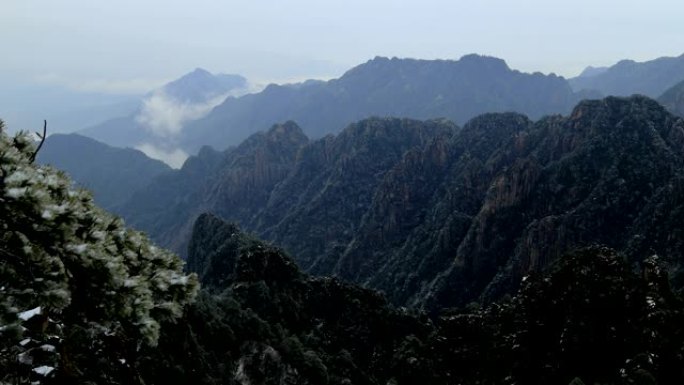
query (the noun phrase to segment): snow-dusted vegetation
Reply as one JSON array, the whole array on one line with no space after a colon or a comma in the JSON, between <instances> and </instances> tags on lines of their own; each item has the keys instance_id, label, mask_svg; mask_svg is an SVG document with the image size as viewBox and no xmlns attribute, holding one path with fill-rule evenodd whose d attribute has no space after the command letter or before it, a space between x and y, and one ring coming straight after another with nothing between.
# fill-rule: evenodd
<instances>
[{"instance_id":1,"label":"snow-dusted vegetation","mask_svg":"<svg viewBox=\"0 0 684 385\"><path fill-rule=\"evenodd\" d=\"M4 133L0 122L0 366L9 369L0 373L0 383L19 383L57 376L87 377L91 371L99 376L107 376L108 370L102 367L93 368L92 362L101 362L103 366L124 365L131 360L142 344L155 345L159 336L161 322L180 317L184 306L194 299L198 286L196 276L183 274L183 262L170 252L152 245L145 235L126 228L122 220L107 213L95 206L89 192L72 187L71 181L62 173L49 167L37 166L31 161L36 150L32 138L25 132L12 137Z\"/></svg>"}]
</instances>

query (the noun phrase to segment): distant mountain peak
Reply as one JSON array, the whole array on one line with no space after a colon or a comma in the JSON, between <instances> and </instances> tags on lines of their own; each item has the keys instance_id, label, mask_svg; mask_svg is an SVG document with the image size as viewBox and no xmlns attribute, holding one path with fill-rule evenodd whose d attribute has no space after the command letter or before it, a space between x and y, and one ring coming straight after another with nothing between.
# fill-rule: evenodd
<instances>
[{"instance_id":1,"label":"distant mountain peak","mask_svg":"<svg viewBox=\"0 0 684 385\"><path fill-rule=\"evenodd\" d=\"M179 101L196 103L205 101L211 98L227 92L234 89L244 88L247 84L247 80L240 75L214 74L202 68L198 67L192 71L173 81L168 83L162 87L162 91L168 95Z\"/></svg>"},{"instance_id":2,"label":"distant mountain peak","mask_svg":"<svg viewBox=\"0 0 684 385\"><path fill-rule=\"evenodd\" d=\"M497 69L503 71L510 71L510 68L507 64L505 60L496 57L477 54L473 53L474 54L468 54L461 57L457 62L464 64L474 64L489 69Z\"/></svg>"},{"instance_id":3,"label":"distant mountain peak","mask_svg":"<svg viewBox=\"0 0 684 385\"><path fill-rule=\"evenodd\" d=\"M577 78L583 78L595 76L599 75L607 71L609 67L599 67L587 66L580 74Z\"/></svg>"},{"instance_id":4,"label":"distant mountain peak","mask_svg":"<svg viewBox=\"0 0 684 385\"><path fill-rule=\"evenodd\" d=\"M593 68L589 67L577 77L569 79L569 83L576 92L584 90L594 90L605 96L609 95L626 96L634 94L641 94L655 98L680 81L684 80L684 55L677 57L660 57L652 60L640 62L628 59L624 59L607 68Z\"/></svg>"},{"instance_id":5,"label":"distant mountain peak","mask_svg":"<svg viewBox=\"0 0 684 385\"><path fill-rule=\"evenodd\" d=\"M471 53L462 56L458 61L468 61L481 62L502 63L507 66L505 60L497 57L486 55L479 54L475 53Z\"/></svg>"},{"instance_id":6,"label":"distant mountain peak","mask_svg":"<svg viewBox=\"0 0 684 385\"><path fill-rule=\"evenodd\" d=\"M210 72L200 67L196 67L193 71L187 74L186 76L193 75L208 75L213 76Z\"/></svg>"},{"instance_id":7,"label":"distant mountain peak","mask_svg":"<svg viewBox=\"0 0 684 385\"><path fill-rule=\"evenodd\" d=\"M307 83L296 85L270 85L258 93L227 99L204 118L192 123L184 140L184 149L194 153L202 144L210 143L218 149L237 144L251 134L265 129L275 122L293 120L299 123L310 138L319 138L331 133L338 133L350 123L372 116L386 117L395 116L422 120L443 117L461 124L481 113L515 111L524 113L534 119L553 113L568 113L580 98L572 92L566 80L555 75L531 74L511 69L503 59L471 53L458 60L428 60L377 56L348 70L341 77L323 82Z\"/></svg>"},{"instance_id":8,"label":"distant mountain peak","mask_svg":"<svg viewBox=\"0 0 684 385\"><path fill-rule=\"evenodd\" d=\"M214 75L208 71L199 67L197 67L192 71L185 74L179 78L168 83L163 87L164 89L173 88L185 85L185 83L199 81L210 80L214 78Z\"/></svg>"}]
</instances>

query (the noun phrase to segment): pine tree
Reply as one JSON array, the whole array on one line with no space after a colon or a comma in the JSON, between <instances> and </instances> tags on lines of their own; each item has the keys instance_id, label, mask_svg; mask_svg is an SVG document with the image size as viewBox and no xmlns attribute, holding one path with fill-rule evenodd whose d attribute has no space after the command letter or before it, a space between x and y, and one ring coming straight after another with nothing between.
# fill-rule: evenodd
<instances>
[{"instance_id":1,"label":"pine tree","mask_svg":"<svg viewBox=\"0 0 684 385\"><path fill-rule=\"evenodd\" d=\"M50 379L87 378L91 376L106 376L110 378L134 377L136 353L142 344L155 345L159 335L160 322L174 319L180 316L185 305L194 300L198 287L196 276L183 274L183 262L176 256L153 245L144 234L125 228L123 221L96 207L89 192L74 188L66 175L49 167L35 165L32 161L36 150L31 137L25 132L12 137L4 133L0 122L0 369L0 383ZM97 368L90 367L97 361Z\"/></svg>"}]
</instances>

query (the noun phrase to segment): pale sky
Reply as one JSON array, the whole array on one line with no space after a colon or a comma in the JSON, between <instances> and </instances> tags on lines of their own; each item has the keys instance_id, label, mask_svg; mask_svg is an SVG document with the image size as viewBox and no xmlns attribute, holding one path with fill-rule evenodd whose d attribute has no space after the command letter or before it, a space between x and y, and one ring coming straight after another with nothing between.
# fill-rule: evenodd
<instances>
[{"instance_id":1,"label":"pale sky","mask_svg":"<svg viewBox=\"0 0 684 385\"><path fill-rule=\"evenodd\" d=\"M576 76L587 65L610 65L624 58L642 61L662 56L678 56L684 52L684 0L633 1L629 0L520 1L502 0L403 1L399 0L252 0L248 1L172 0L0 0L0 82L29 81L68 86L79 89L117 93L144 92L200 66L214 72L237 73L259 82L338 77L347 69L379 55L428 59L459 59L463 54L476 53L504 58L512 68L524 71L552 72L568 77Z\"/></svg>"}]
</instances>

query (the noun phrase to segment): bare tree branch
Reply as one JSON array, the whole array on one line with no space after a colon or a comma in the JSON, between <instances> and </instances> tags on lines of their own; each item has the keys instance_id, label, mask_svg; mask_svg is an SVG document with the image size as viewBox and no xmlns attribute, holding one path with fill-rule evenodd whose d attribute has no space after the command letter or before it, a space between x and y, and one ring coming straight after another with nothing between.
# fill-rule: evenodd
<instances>
[{"instance_id":1,"label":"bare tree branch","mask_svg":"<svg viewBox=\"0 0 684 385\"><path fill-rule=\"evenodd\" d=\"M35 151L30 158L30 162L36 161L35 160L35 159L38 153L43 145L46 138L47 121L45 120L44 119L44 124L42 136L40 133L36 132L36 133L41 140L38 146Z\"/></svg>"}]
</instances>

